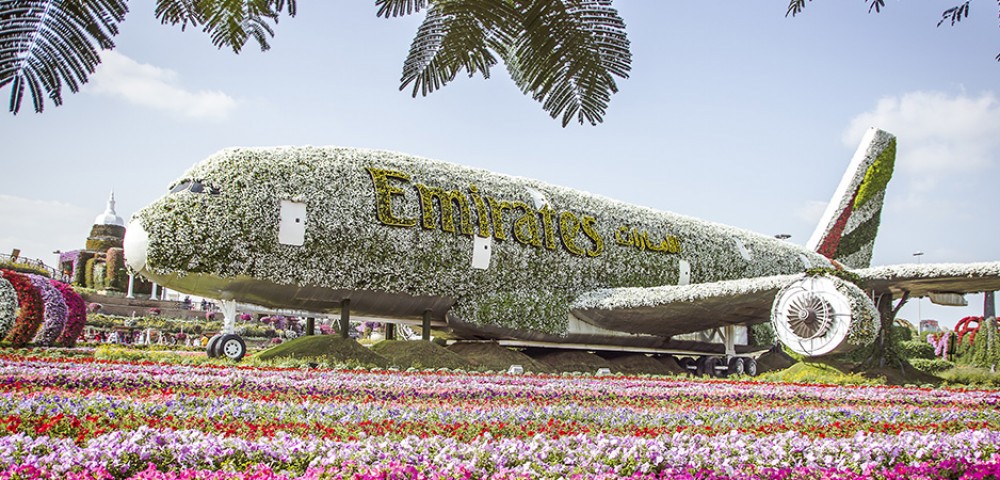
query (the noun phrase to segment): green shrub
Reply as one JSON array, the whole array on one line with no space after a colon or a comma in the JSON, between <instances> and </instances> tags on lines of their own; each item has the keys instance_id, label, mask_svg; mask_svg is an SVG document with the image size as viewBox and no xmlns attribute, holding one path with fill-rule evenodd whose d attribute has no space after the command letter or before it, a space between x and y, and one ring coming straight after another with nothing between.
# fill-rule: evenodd
<instances>
[{"instance_id":1,"label":"green shrub","mask_svg":"<svg viewBox=\"0 0 1000 480\"><path fill-rule=\"evenodd\" d=\"M966 366L958 366L958 367L942 372L939 376L949 383L954 384L968 385L986 387L1000 387L1000 374L995 373L988 370L976 367Z\"/></svg>"},{"instance_id":2,"label":"green shrub","mask_svg":"<svg viewBox=\"0 0 1000 480\"><path fill-rule=\"evenodd\" d=\"M770 321L750 326L749 331L749 344L756 346L770 346L775 344L777 340L776 334Z\"/></svg>"},{"instance_id":3,"label":"green shrub","mask_svg":"<svg viewBox=\"0 0 1000 480\"><path fill-rule=\"evenodd\" d=\"M936 358L935 353L935 348L928 341L914 340L900 342L899 346L900 352L902 356L911 360L918 359L922 359L931 360Z\"/></svg>"},{"instance_id":4,"label":"green shrub","mask_svg":"<svg viewBox=\"0 0 1000 480\"><path fill-rule=\"evenodd\" d=\"M955 364L950 361L937 358L933 359L917 358L911 358L909 362L912 366L918 370L935 375L950 369L955 368Z\"/></svg>"},{"instance_id":5,"label":"green shrub","mask_svg":"<svg viewBox=\"0 0 1000 480\"><path fill-rule=\"evenodd\" d=\"M895 325L892 327L894 336L902 341L912 341L914 336L914 332L910 328L900 325Z\"/></svg>"},{"instance_id":6,"label":"green shrub","mask_svg":"<svg viewBox=\"0 0 1000 480\"><path fill-rule=\"evenodd\" d=\"M822 363L800 362L784 370L765 373L755 378L755 380L770 382L823 384L850 385L872 385L883 384L885 380L867 378L860 374L843 372L832 366Z\"/></svg>"},{"instance_id":7,"label":"green shrub","mask_svg":"<svg viewBox=\"0 0 1000 480\"><path fill-rule=\"evenodd\" d=\"M108 289L123 291L127 288L127 274L124 261L124 250L121 248L110 248L107 253L106 259L105 276L106 274L105 285Z\"/></svg>"},{"instance_id":8,"label":"green shrub","mask_svg":"<svg viewBox=\"0 0 1000 480\"><path fill-rule=\"evenodd\" d=\"M84 272L84 286L88 288L95 288L94 279L94 269L96 262L96 258L91 258L86 260Z\"/></svg>"}]
</instances>

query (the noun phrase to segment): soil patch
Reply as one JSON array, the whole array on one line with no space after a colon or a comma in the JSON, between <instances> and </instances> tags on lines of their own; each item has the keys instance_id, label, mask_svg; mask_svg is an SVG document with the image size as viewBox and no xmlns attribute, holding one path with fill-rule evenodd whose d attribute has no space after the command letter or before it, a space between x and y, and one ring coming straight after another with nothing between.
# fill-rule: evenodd
<instances>
[{"instance_id":1,"label":"soil patch","mask_svg":"<svg viewBox=\"0 0 1000 480\"><path fill-rule=\"evenodd\" d=\"M603 352L598 355L608 361L611 371L631 375L638 375L642 374L653 375L675 375L681 372L680 368L672 369L667 366L670 364L677 365L672 359L667 358L667 362L660 361L652 356L640 353Z\"/></svg>"},{"instance_id":2,"label":"soil patch","mask_svg":"<svg viewBox=\"0 0 1000 480\"><path fill-rule=\"evenodd\" d=\"M438 369L442 368L470 370L473 366L461 356L437 344L428 341L418 340L409 341L395 340L387 340L376 343L371 347L374 352L388 359L392 365L402 368L431 369Z\"/></svg>"},{"instance_id":3,"label":"soil patch","mask_svg":"<svg viewBox=\"0 0 1000 480\"><path fill-rule=\"evenodd\" d=\"M763 373L782 370L789 368L798 362L786 353L780 348L774 348L757 358L757 364L758 374Z\"/></svg>"},{"instance_id":4,"label":"soil patch","mask_svg":"<svg viewBox=\"0 0 1000 480\"><path fill-rule=\"evenodd\" d=\"M539 349L529 349L524 352L536 360L548 365L557 372L567 372L596 373L598 369L603 368L611 369L611 363L595 354L584 351L576 350L558 351Z\"/></svg>"},{"instance_id":5,"label":"soil patch","mask_svg":"<svg viewBox=\"0 0 1000 480\"><path fill-rule=\"evenodd\" d=\"M661 355L654 358L662 364L663 364L666 369L668 369L671 375L680 375L689 374L692 372L685 369L678 364L676 358L671 355Z\"/></svg>"},{"instance_id":6,"label":"soil patch","mask_svg":"<svg viewBox=\"0 0 1000 480\"><path fill-rule=\"evenodd\" d=\"M264 360L286 357L299 359L314 358L332 363L353 366L376 367L384 368L389 366L389 360L375 353L351 339L344 339L337 335L315 335L302 337L288 341L261 352L255 353L254 357Z\"/></svg>"},{"instance_id":7,"label":"soil patch","mask_svg":"<svg viewBox=\"0 0 1000 480\"><path fill-rule=\"evenodd\" d=\"M540 373L555 373L554 369L543 363L535 360L529 356L519 351L504 347L492 342L460 342L447 346L448 350L457 354L466 360L477 370L487 370L500 372L507 371L511 365L521 365L525 372Z\"/></svg>"}]
</instances>

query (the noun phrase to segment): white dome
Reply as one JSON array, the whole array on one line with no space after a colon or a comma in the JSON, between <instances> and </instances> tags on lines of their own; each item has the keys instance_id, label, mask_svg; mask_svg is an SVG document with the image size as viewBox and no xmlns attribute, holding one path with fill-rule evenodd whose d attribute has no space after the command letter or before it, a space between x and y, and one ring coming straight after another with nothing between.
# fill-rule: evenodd
<instances>
[{"instance_id":1,"label":"white dome","mask_svg":"<svg viewBox=\"0 0 1000 480\"><path fill-rule=\"evenodd\" d=\"M96 225L115 225L125 227L124 219L116 214L115 209L114 193L112 191L109 198L105 212L96 217L94 223Z\"/></svg>"}]
</instances>

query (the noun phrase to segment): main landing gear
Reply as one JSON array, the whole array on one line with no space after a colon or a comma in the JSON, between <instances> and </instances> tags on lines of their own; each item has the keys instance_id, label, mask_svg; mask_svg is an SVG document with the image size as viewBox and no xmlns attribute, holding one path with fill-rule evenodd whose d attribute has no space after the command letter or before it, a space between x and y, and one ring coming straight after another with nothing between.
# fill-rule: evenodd
<instances>
[{"instance_id":1,"label":"main landing gear","mask_svg":"<svg viewBox=\"0 0 1000 480\"><path fill-rule=\"evenodd\" d=\"M697 376L702 376L706 375L714 377L721 377L746 375L751 377L757 375L757 361L752 357L731 357L727 360L725 356L701 356L696 359L689 357L682 357L677 359L677 364L690 373Z\"/></svg>"},{"instance_id":2,"label":"main landing gear","mask_svg":"<svg viewBox=\"0 0 1000 480\"><path fill-rule=\"evenodd\" d=\"M222 333L216 335L211 338L207 344L206 353L209 358L225 357L238 362L245 356L247 349L245 342L240 336L235 334L236 302L233 300L221 300L221 306L224 317L223 329Z\"/></svg>"},{"instance_id":3,"label":"main landing gear","mask_svg":"<svg viewBox=\"0 0 1000 480\"><path fill-rule=\"evenodd\" d=\"M681 357L676 359L678 364L687 371L698 376L708 375L714 377L738 376L742 375L757 376L757 362L753 357L735 356L735 326L727 325L722 329L723 341L726 353L724 356L701 356L696 359L691 357Z\"/></svg>"}]
</instances>

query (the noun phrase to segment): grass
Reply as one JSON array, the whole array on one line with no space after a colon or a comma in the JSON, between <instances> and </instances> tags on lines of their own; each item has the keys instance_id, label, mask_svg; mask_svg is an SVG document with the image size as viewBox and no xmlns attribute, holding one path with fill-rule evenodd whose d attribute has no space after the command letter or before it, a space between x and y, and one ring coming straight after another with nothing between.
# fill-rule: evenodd
<instances>
[{"instance_id":1,"label":"grass","mask_svg":"<svg viewBox=\"0 0 1000 480\"><path fill-rule=\"evenodd\" d=\"M461 356L443 347L432 342L419 340L414 341L385 340L374 344L371 348L374 352L388 359L391 365L403 368L426 369L438 369L442 368L467 370L474 369L472 365Z\"/></svg>"},{"instance_id":2,"label":"grass","mask_svg":"<svg viewBox=\"0 0 1000 480\"><path fill-rule=\"evenodd\" d=\"M362 346L352 339L344 339L336 335L317 335L302 337L288 341L250 356L250 360L255 363L266 361L274 361L280 364L282 361L297 360L301 361L289 363L314 363L325 366L330 365L341 365L353 367L380 368L387 368L390 362L385 358Z\"/></svg>"}]
</instances>

